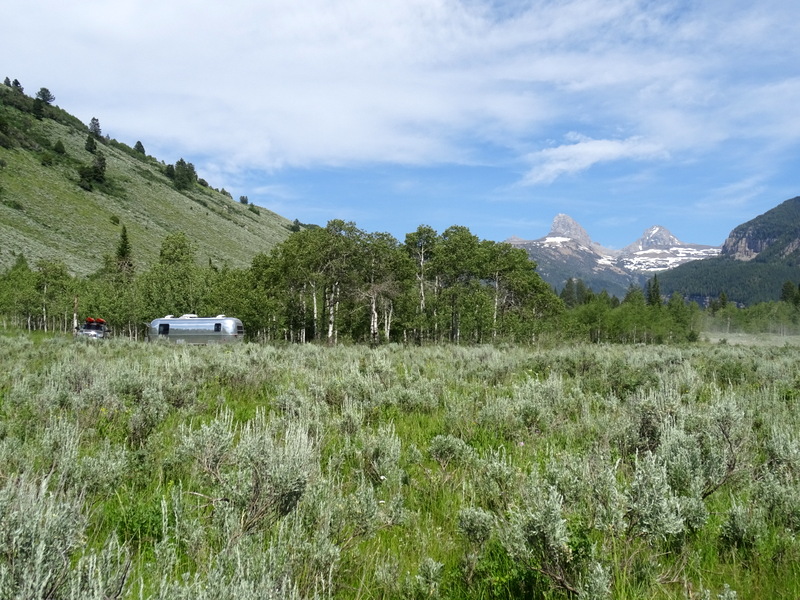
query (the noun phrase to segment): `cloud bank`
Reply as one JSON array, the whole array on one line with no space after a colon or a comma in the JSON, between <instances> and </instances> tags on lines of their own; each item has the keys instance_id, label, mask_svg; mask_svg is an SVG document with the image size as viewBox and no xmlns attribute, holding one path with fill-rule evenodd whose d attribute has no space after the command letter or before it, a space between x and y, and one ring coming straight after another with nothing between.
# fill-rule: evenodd
<instances>
[{"instance_id":1,"label":"cloud bank","mask_svg":"<svg viewBox=\"0 0 800 600\"><path fill-rule=\"evenodd\" d=\"M98 116L106 133L131 144L140 139L148 151L169 161L184 155L212 178L236 182L260 172L273 175L291 170L358 169L376 165L431 168L445 164L506 169L508 182L539 189L609 165L656 166L681 162L726 160L739 165L744 179L800 143L800 51L795 40L800 4L789 0L711 2L627 0L303 0L234 0L227 2L127 0L111 3L32 0L6 13L0 46L8 76L20 79L29 91L48 86L60 104L86 121Z\"/></svg>"}]
</instances>

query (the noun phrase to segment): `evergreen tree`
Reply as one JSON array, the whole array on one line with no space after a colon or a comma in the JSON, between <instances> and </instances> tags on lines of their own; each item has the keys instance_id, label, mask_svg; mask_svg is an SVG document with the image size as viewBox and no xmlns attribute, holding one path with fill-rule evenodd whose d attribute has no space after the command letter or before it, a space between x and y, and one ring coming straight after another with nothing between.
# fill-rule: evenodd
<instances>
[{"instance_id":1,"label":"evergreen tree","mask_svg":"<svg viewBox=\"0 0 800 600\"><path fill-rule=\"evenodd\" d=\"M106 166L107 164L106 160L102 153L98 152L95 157L92 167L93 171L93 180L99 183L101 183L105 181Z\"/></svg>"},{"instance_id":2,"label":"evergreen tree","mask_svg":"<svg viewBox=\"0 0 800 600\"><path fill-rule=\"evenodd\" d=\"M123 225L121 230L120 239L116 251L115 259L117 271L127 277L133 274L134 267L131 254L131 245L130 245L125 224Z\"/></svg>"},{"instance_id":3,"label":"evergreen tree","mask_svg":"<svg viewBox=\"0 0 800 600\"><path fill-rule=\"evenodd\" d=\"M578 278L575 283L575 296L577 304L581 305L589 303L593 298L594 295L591 289L584 283L582 279Z\"/></svg>"},{"instance_id":4,"label":"evergreen tree","mask_svg":"<svg viewBox=\"0 0 800 600\"><path fill-rule=\"evenodd\" d=\"M657 275L654 275L653 279L647 282L647 289L646 298L648 306L660 307L662 303L661 293Z\"/></svg>"},{"instance_id":5,"label":"evergreen tree","mask_svg":"<svg viewBox=\"0 0 800 600\"><path fill-rule=\"evenodd\" d=\"M80 177L79 184L84 190L91 191L94 183L103 183L105 180L106 160L102 153L97 153L95 157L92 165L84 165L78 168L78 172Z\"/></svg>"},{"instance_id":6,"label":"evergreen tree","mask_svg":"<svg viewBox=\"0 0 800 600\"><path fill-rule=\"evenodd\" d=\"M794 304L798 294L798 290L794 283L787 280L782 287L780 298L781 301Z\"/></svg>"},{"instance_id":7,"label":"evergreen tree","mask_svg":"<svg viewBox=\"0 0 800 600\"><path fill-rule=\"evenodd\" d=\"M141 154L146 154L145 149L141 141L137 141L135 144L134 149L137 152Z\"/></svg>"},{"instance_id":8,"label":"evergreen tree","mask_svg":"<svg viewBox=\"0 0 800 600\"><path fill-rule=\"evenodd\" d=\"M197 177L193 163L188 163L182 158L174 165L174 184L177 190L183 190L191 188L197 182Z\"/></svg>"},{"instance_id":9,"label":"evergreen tree","mask_svg":"<svg viewBox=\"0 0 800 600\"><path fill-rule=\"evenodd\" d=\"M60 139L55 142L53 149L53 151L57 153L57 154L64 155L66 154L66 149L62 141Z\"/></svg>"},{"instance_id":10,"label":"evergreen tree","mask_svg":"<svg viewBox=\"0 0 800 600\"><path fill-rule=\"evenodd\" d=\"M561 292L560 297L568 308L574 308L578 303L574 278L569 278L566 282L564 287Z\"/></svg>"},{"instance_id":11,"label":"evergreen tree","mask_svg":"<svg viewBox=\"0 0 800 600\"><path fill-rule=\"evenodd\" d=\"M36 99L42 102L47 105L51 105L55 101L55 97L47 88L43 87L36 93Z\"/></svg>"},{"instance_id":12,"label":"evergreen tree","mask_svg":"<svg viewBox=\"0 0 800 600\"><path fill-rule=\"evenodd\" d=\"M4 85L8 87L12 87L12 84L10 79L8 78L10 77L5 77L4 81Z\"/></svg>"},{"instance_id":13,"label":"evergreen tree","mask_svg":"<svg viewBox=\"0 0 800 600\"><path fill-rule=\"evenodd\" d=\"M101 139L102 134L99 121L96 117L92 117L90 121L89 128L89 133L97 139Z\"/></svg>"},{"instance_id":14,"label":"evergreen tree","mask_svg":"<svg viewBox=\"0 0 800 600\"><path fill-rule=\"evenodd\" d=\"M87 137L85 144L85 150L91 153L95 152L97 148L95 137L90 133Z\"/></svg>"},{"instance_id":15,"label":"evergreen tree","mask_svg":"<svg viewBox=\"0 0 800 600\"><path fill-rule=\"evenodd\" d=\"M12 88L16 91L21 94L24 93L24 89L19 80L15 78L12 83Z\"/></svg>"},{"instance_id":16,"label":"evergreen tree","mask_svg":"<svg viewBox=\"0 0 800 600\"><path fill-rule=\"evenodd\" d=\"M245 195L241 195L239 199L239 202L242 204L247 205L249 202L249 200L247 196Z\"/></svg>"},{"instance_id":17,"label":"evergreen tree","mask_svg":"<svg viewBox=\"0 0 800 600\"><path fill-rule=\"evenodd\" d=\"M44 116L44 102L38 98L36 98L33 103L32 113L37 120L42 120Z\"/></svg>"}]
</instances>

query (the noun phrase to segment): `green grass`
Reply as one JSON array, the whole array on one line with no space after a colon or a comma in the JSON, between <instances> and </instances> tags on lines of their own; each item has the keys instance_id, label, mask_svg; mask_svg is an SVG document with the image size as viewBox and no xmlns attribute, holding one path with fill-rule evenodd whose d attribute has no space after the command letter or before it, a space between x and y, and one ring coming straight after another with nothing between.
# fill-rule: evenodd
<instances>
[{"instance_id":1,"label":"green grass","mask_svg":"<svg viewBox=\"0 0 800 600\"><path fill-rule=\"evenodd\" d=\"M742 598L791 598L800 594L800 423L798 371L800 356L795 346L700 345L691 347L574 346L539 349L516 347L345 347L241 345L234 347L182 347L137 343L121 338L90 344L59 336L36 336L6 331L0 337L0 506L20 534L0 536L0 566L10 567L19 579L0 580L0 595L14 595L23 581L41 577L34 566L8 561L31 550L26 530L44 532L44 556L69 558L63 582L123 582L123 597L198 598L256 596L355 598L568 598L575 589L585 598L679 598L724 597L726 584ZM57 507L79 507L81 527L65 531ZM27 482L46 482L48 501L29 501ZM483 514L490 528L483 534L468 524ZM80 570L103 555L96 571Z\"/></svg>"}]
</instances>

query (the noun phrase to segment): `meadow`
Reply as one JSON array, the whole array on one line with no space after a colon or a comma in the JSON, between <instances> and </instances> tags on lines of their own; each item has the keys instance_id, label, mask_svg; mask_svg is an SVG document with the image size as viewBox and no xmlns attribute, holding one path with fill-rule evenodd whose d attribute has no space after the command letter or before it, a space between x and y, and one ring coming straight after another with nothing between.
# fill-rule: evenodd
<instances>
[{"instance_id":1,"label":"meadow","mask_svg":"<svg viewBox=\"0 0 800 600\"><path fill-rule=\"evenodd\" d=\"M114 339L92 343L63 336L8 330L0 333L0 598L108 599L350 598L618 598L711 599L800 597L800 348L795 344L727 343L724 339L677 346L542 343L538 346L347 346L242 344L238 346L184 347Z\"/></svg>"}]
</instances>

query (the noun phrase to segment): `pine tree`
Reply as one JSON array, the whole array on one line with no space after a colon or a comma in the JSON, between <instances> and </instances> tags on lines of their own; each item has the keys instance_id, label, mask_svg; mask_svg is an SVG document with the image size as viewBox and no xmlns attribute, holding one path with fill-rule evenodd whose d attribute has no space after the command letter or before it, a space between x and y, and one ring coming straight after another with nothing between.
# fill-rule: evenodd
<instances>
[{"instance_id":1,"label":"pine tree","mask_svg":"<svg viewBox=\"0 0 800 600\"><path fill-rule=\"evenodd\" d=\"M178 190L182 190L191 188L197 180L196 172L193 163L187 163L182 157L174 166L174 185Z\"/></svg>"},{"instance_id":2,"label":"pine tree","mask_svg":"<svg viewBox=\"0 0 800 600\"><path fill-rule=\"evenodd\" d=\"M648 281L647 286L647 304L650 306L661 306L662 302L660 288L658 281L657 275L654 275L652 280Z\"/></svg>"},{"instance_id":3,"label":"pine tree","mask_svg":"<svg viewBox=\"0 0 800 600\"><path fill-rule=\"evenodd\" d=\"M131 255L131 249L125 225L123 225L122 228L119 242L116 251L115 257L117 270L125 276L129 276L133 274L134 267Z\"/></svg>"},{"instance_id":4,"label":"pine tree","mask_svg":"<svg viewBox=\"0 0 800 600\"><path fill-rule=\"evenodd\" d=\"M45 103L40 99L36 98L33 103L32 113L37 120L42 120L44 116L44 107Z\"/></svg>"},{"instance_id":5,"label":"pine tree","mask_svg":"<svg viewBox=\"0 0 800 600\"><path fill-rule=\"evenodd\" d=\"M562 291L560 297L568 308L572 308L576 306L578 302L575 284L575 280L573 278L569 278L566 282L565 286Z\"/></svg>"},{"instance_id":6,"label":"pine tree","mask_svg":"<svg viewBox=\"0 0 800 600\"><path fill-rule=\"evenodd\" d=\"M55 96L47 88L43 87L36 93L36 98L45 104L50 105L55 101Z\"/></svg>"},{"instance_id":7,"label":"pine tree","mask_svg":"<svg viewBox=\"0 0 800 600\"><path fill-rule=\"evenodd\" d=\"M134 147L134 150L139 153L144 154L142 155L146 154L145 149L141 141L137 141Z\"/></svg>"},{"instance_id":8,"label":"pine tree","mask_svg":"<svg viewBox=\"0 0 800 600\"><path fill-rule=\"evenodd\" d=\"M789 303L794 303L798 292L795 284L787 280L782 287L780 299L781 301Z\"/></svg>"},{"instance_id":9,"label":"pine tree","mask_svg":"<svg viewBox=\"0 0 800 600\"><path fill-rule=\"evenodd\" d=\"M101 139L102 134L99 121L96 117L92 117L89 127L90 134L97 139Z\"/></svg>"}]
</instances>

